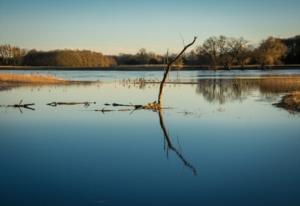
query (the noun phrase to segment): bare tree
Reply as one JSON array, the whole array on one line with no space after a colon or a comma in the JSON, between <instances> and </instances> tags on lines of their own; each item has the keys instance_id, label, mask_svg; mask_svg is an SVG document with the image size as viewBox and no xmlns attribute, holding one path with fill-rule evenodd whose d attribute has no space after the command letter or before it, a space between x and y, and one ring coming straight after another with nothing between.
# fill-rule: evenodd
<instances>
[{"instance_id":1,"label":"bare tree","mask_svg":"<svg viewBox=\"0 0 300 206\"><path fill-rule=\"evenodd\" d=\"M218 41L217 37L210 37L204 42L202 46L200 46L197 48L197 52L201 55L206 56L209 58L210 62L212 68L216 68L218 64L218 57L219 53L218 46L217 40Z\"/></svg>"},{"instance_id":2,"label":"bare tree","mask_svg":"<svg viewBox=\"0 0 300 206\"><path fill-rule=\"evenodd\" d=\"M224 66L226 69L230 69L230 68L234 63L238 63L238 59L239 57L241 61L242 59L242 53L247 54L245 53L247 41L242 38L227 38L226 41L226 52L224 55L227 57L225 62Z\"/></svg>"}]
</instances>

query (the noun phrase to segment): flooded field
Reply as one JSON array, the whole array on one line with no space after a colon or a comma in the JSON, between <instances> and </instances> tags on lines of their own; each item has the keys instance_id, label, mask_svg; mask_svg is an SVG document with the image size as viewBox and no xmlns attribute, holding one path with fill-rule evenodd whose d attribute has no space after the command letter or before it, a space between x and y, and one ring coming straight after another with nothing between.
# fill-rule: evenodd
<instances>
[{"instance_id":1,"label":"flooded field","mask_svg":"<svg viewBox=\"0 0 300 206\"><path fill-rule=\"evenodd\" d=\"M4 87L0 90L0 105L18 104L21 100L25 103L34 103L33 110L24 108L0 107L0 179L1 205L152 205L300 205L300 163L300 114L294 111L290 111L274 106L284 95L300 90L299 70L280 70L278 71L173 71L167 81L163 97L165 109L159 112L148 110L135 110L130 107L114 107L112 103L131 104L145 104L156 100L162 72L77 71L16 71L12 73L31 73L48 74L68 80L94 81L89 84L52 85L20 85ZM92 104L66 105L48 106L52 102L92 102Z\"/></svg>"}]
</instances>

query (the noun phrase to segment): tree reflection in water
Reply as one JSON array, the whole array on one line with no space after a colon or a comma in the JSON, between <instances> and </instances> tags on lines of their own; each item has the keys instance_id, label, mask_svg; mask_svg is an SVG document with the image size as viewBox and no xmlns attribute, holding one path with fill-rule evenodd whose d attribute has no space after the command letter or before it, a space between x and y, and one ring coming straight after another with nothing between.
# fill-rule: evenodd
<instances>
[{"instance_id":1,"label":"tree reflection in water","mask_svg":"<svg viewBox=\"0 0 300 206\"><path fill-rule=\"evenodd\" d=\"M277 97L279 94L284 93L296 91L300 91L300 77L263 77L264 78L248 79L239 78L223 79L198 79L197 82L196 93L201 95L209 102L217 102L223 104L229 101L239 100L241 101L245 99L251 92L256 90L260 92L261 95L269 97Z\"/></svg>"},{"instance_id":2,"label":"tree reflection in water","mask_svg":"<svg viewBox=\"0 0 300 206\"><path fill-rule=\"evenodd\" d=\"M178 151L178 149L174 147L172 143L167 130L165 126L163 117L162 110L158 110L157 112L159 117L160 126L163 132L164 138L166 145L167 153L168 155L169 150L173 151L187 168L191 169L191 170L195 176L197 175L197 171L195 167L189 162L188 162L180 151Z\"/></svg>"}]
</instances>

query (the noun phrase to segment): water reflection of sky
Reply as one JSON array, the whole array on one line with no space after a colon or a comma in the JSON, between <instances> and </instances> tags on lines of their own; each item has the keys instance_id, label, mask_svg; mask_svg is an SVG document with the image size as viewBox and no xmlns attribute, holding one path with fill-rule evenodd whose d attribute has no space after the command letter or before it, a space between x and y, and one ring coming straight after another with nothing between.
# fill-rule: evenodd
<instances>
[{"instance_id":1,"label":"water reflection of sky","mask_svg":"<svg viewBox=\"0 0 300 206\"><path fill-rule=\"evenodd\" d=\"M300 167L299 163L300 149L299 129L300 117L271 105L280 97L281 93L274 93L271 97L256 86L249 88L241 87L241 96L233 96L228 81L223 82L230 97L221 102L216 94L216 100L206 97L208 88L199 88L199 85L167 85L164 96L164 104L172 109L163 110L164 122L172 143L197 170L198 175L194 176L191 170L185 166L174 152L164 150L164 136L160 126L158 114L151 111L117 112L103 113L90 110L114 107L104 106L104 103L125 103L142 104L155 100L157 96L158 84L147 85L141 89L139 85L123 84L117 81L107 83L99 83L88 85L20 87L0 92L0 104L13 104L21 99L25 102L32 102L36 104L35 111L24 110L21 114L18 109L8 108L0 108L0 160L1 164L0 177L1 205L166 205L170 204L177 205L285 205L288 201L294 205L300 204L299 192L300 188ZM98 103L87 108L80 105L51 107L45 104L54 101L94 101Z\"/></svg>"}]
</instances>

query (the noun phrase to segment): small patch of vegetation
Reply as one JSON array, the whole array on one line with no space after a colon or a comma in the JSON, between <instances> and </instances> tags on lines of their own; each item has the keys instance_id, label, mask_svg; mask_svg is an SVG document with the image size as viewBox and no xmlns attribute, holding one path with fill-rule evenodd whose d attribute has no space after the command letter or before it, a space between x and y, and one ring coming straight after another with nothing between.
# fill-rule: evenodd
<instances>
[{"instance_id":1,"label":"small patch of vegetation","mask_svg":"<svg viewBox=\"0 0 300 206\"><path fill-rule=\"evenodd\" d=\"M0 80L1 82L5 82L24 83L29 83L46 84L52 84L66 82L65 80L57 78L53 76L47 75L28 74L7 74L3 73L5 74L0 74Z\"/></svg>"},{"instance_id":2,"label":"small patch of vegetation","mask_svg":"<svg viewBox=\"0 0 300 206\"><path fill-rule=\"evenodd\" d=\"M282 97L281 101L279 103L275 104L277 106L291 111L295 111L300 112L300 92L295 92L290 94L289 94Z\"/></svg>"}]
</instances>

